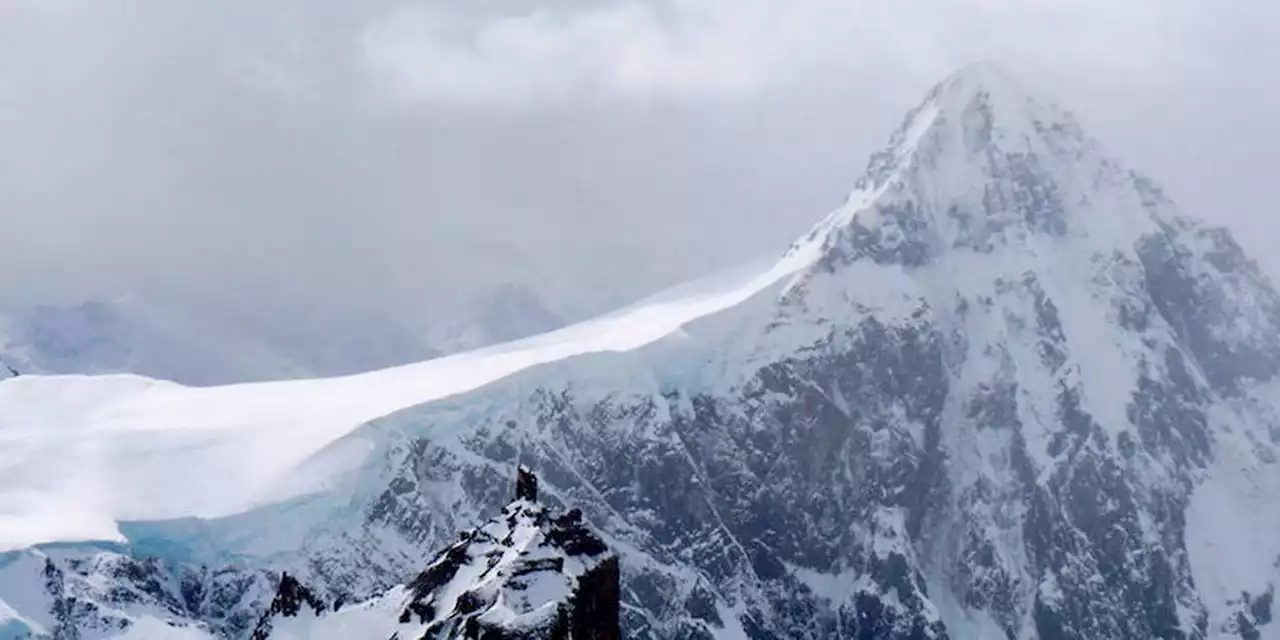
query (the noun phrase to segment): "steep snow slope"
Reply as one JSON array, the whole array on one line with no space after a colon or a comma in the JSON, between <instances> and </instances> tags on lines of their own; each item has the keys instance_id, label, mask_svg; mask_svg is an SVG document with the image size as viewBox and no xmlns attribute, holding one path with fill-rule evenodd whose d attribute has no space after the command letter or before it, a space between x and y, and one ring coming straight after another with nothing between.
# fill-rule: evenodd
<instances>
[{"instance_id":1,"label":"steep snow slope","mask_svg":"<svg viewBox=\"0 0 1280 640\"><path fill-rule=\"evenodd\" d=\"M768 270L686 286L611 315L530 339L402 367L337 378L195 388L135 376L67 377L20 376L0 385L0 551L53 541L121 540L117 521L223 516L324 488L327 482L360 464L360 455L311 466L300 476L297 465L365 422L407 407L466 391L528 367L589 352L630 350L669 334L693 318L729 307L811 262L818 256L812 244L800 243Z\"/></svg>"}]
</instances>

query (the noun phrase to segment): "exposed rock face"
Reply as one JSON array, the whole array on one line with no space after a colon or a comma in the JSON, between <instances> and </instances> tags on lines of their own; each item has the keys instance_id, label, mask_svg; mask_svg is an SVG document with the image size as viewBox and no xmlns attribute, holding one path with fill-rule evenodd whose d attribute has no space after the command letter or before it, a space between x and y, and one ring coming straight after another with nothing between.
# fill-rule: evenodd
<instances>
[{"instance_id":1,"label":"exposed rock face","mask_svg":"<svg viewBox=\"0 0 1280 640\"><path fill-rule=\"evenodd\" d=\"M515 493L517 501L537 502L537 479L535 475L525 467L522 466L517 469L516 489Z\"/></svg>"},{"instance_id":2,"label":"exposed rock face","mask_svg":"<svg viewBox=\"0 0 1280 640\"><path fill-rule=\"evenodd\" d=\"M0 615L0 637L45 639L110 638L122 634L154 638L247 637L254 627L260 608L270 595L270 578L265 572L253 570L212 569L152 559L136 559L115 551L56 550L30 551L0 556L0 603L12 606L28 605L13 612L22 617L7 622Z\"/></svg>"},{"instance_id":3,"label":"exposed rock face","mask_svg":"<svg viewBox=\"0 0 1280 640\"><path fill-rule=\"evenodd\" d=\"M567 640L571 638L619 639L619 566L604 544L583 525L581 512L576 509L554 518L541 506L521 499L504 509L504 517L463 535L463 540L446 550L409 585L412 595L399 619L406 623L414 618L427 625L422 637Z\"/></svg>"},{"instance_id":4,"label":"exposed rock face","mask_svg":"<svg viewBox=\"0 0 1280 640\"><path fill-rule=\"evenodd\" d=\"M536 502L537 477L523 466L517 470L517 500L503 508L501 516L461 534L459 540L440 553L411 582L368 601L335 605L331 613L312 591L287 574L282 577L277 595L252 637L256 639L348 637L354 628L368 638L403 637L430 639L517 640L621 639L619 569L618 560L584 522L577 508L557 516Z\"/></svg>"},{"instance_id":5,"label":"exposed rock face","mask_svg":"<svg viewBox=\"0 0 1280 640\"><path fill-rule=\"evenodd\" d=\"M294 577L285 572L281 576L276 595L251 636L252 640L267 640L271 635L273 620L277 617L291 618L298 616L305 609L318 616L324 612L326 608L323 602L307 587L303 585Z\"/></svg>"}]
</instances>

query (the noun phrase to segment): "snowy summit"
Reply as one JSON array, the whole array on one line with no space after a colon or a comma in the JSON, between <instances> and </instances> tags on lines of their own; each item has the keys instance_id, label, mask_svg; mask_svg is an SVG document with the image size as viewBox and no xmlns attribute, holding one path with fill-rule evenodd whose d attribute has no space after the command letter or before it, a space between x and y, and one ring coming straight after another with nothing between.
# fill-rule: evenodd
<instances>
[{"instance_id":1,"label":"snowy summit","mask_svg":"<svg viewBox=\"0 0 1280 640\"><path fill-rule=\"evenodd\" d=\"M350 640L401 637L438 639L479 638L537 640L619 640L619 578L617 558L583 522L581 511L573 509L556 516L536 500L536 475L522 467L518 471L516 500L504 508L501 516L460 535L460 540L443 551L412 582L366 602L326 607L308 589L284 575L274 603L253 634L255 640L279 639Z\"/></svg>"}]
</instances>

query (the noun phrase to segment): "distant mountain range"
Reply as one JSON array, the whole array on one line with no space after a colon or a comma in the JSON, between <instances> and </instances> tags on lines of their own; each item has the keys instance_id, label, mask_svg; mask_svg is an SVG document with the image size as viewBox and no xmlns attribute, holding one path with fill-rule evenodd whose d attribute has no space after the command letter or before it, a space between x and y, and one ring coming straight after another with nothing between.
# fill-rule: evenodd
<instances>
[{"instance_id":1,"label":"distant mountain range","mask_svg":"<svg viewBox=\"0 0 1280 640\"><path fill-rule=\"evenodd\" d=\"M209 314L193 304L129 297L64 306L46 305L0 311L0 369L36 374L92 374L131 373L198 386L348 374L424 360L545 332L563 326L567 321L548 309L536 293L523 286L505 283L477 296L464 308L443 308L437 320L404 327L396 317L372 319L360 327L333 328L323 324L315 326L253 318L230 318Z\"/></svg>"}]
</instances>

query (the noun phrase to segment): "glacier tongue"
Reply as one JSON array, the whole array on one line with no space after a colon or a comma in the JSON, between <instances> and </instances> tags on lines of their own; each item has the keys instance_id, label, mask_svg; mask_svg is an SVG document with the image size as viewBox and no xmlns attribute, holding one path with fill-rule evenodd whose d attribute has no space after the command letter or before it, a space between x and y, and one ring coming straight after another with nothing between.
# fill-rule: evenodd
<instances>
[{"instance_id":1,"label":"glacier tongue","mask_svg":"<svg viewBox=\"0 0 1280 640\"><path fill-rule=\"evenodd\" d=\"M683 286L612 314L532 338L406 366L343 377L196 388L134 376L20 376L0 386L0 552L46 542L98 540L121 541L117 521L220 517L331 488L362 463L369 448L359 441L340 442L362 424L404 408L466 392L530 367L587 353L632 350L665 337L693 319L731 307L812 262L819 255L814 245L799 243L769 267Z\"/></svg>"},{"instance_id":2,"label":"glacier tongue","mask_svg":"<svg viewBox=\"0 0 1280 640\"><path fill-rule=\"evenodd\" d=\"M196 403L190 389L148 387L139 380L106 381L20 378L0 385L0 437L56 427L48 448L0 459L0 507L47 495L68 514L147 518L226 514L328 485L323 494L219 522L147 525L149 532L207 561L227 558L285 569L334 596L364 597L402 581L429 552L506 502L506 481L520 462L537 469L548 505L579 507L622 561L624 630L636 638L1258 638L1278 632L1272 621L1280 550L1264 533L1277 520L1265 497L1277 490L1280 434L1280 296L1226 232L1185 218L1154 184L1108 156L1067 112L1029 95L999 69L979 64L942 81L909 116L843 206L822 221L772 268L707 290L652 301L599 321L499 349L351 378L215 390ZM52 463L70 439L93 436L68 450L82 463L200 450L186 435L166 436L159 451L145 447L164 422L197 426L188 432L253 451L268 437L298 446L282 459L256 454L270 470L220 496L212 480L238 467L205 453L176 458L211 484L194 511L171 501L143 509L126 481L115 510L91 512L84 495L19 470ZM109 465L94 479L155 481L165 469L135 476ZM262 541L291 531L299 549ZM33 399L77 401L64 414Z\"/></svg>"}]
</instances>

